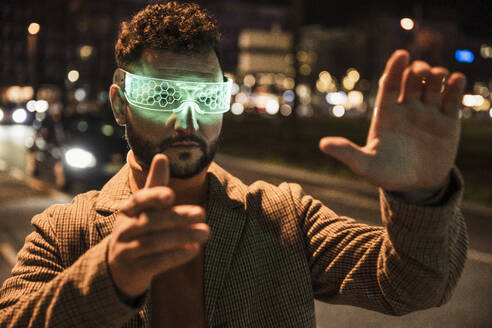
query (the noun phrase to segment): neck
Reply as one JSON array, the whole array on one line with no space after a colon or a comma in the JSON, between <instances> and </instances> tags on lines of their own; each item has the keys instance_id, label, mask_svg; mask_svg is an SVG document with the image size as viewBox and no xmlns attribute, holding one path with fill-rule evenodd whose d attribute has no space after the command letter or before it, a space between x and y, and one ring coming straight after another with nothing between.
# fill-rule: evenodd
<instances>
[{"instance_id":1,"label":"neck","mask_svg":"<svg viewBox=\"0 0 492 328\"><path fill-rule=\"evenodd\" d=\"M175 192L175 205L184 204L192 204L205 206L207 198L208 188L207 176L208 166L198 174L190 178L185 179L175 178L171 178L168 186ZM148 169L141 166L137 161L132 150L131 149L127 156L127 161L130 167L130 187L133 194L138 190L144 188L148 173Z\"/></svg>"}]
</instances>

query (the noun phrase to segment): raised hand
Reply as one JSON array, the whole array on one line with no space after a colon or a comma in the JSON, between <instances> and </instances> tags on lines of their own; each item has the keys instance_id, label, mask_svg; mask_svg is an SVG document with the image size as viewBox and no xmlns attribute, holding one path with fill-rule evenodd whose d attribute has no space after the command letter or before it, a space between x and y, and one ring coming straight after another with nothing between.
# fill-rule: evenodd
<instances>
[{"instance_id":1,"label":"raised hand","mask_svg":"<svg viewBox=\"0 0 492 328\"><path fill-rule=\"evenodd\" d=\"M174 192L167 187L169 180L169 169L168 160L165 155L158 154L153 159L144 189L137 191L120 210L117 216L108 249L108 263L112 277L118 289L126 296L133 297L139 296L149 288L153 277L161 273L183 264L193 259L200 252L200 245L204 244L208 238L210 229L205 222L205 212L202 207L191 205L174 205Z\"/></svg>"},{"instance_id":2,"label":"raised hand","mask_svg":"<svg viewBox=\"0 0 492 328\"><path fill-rule=\"evenodd\" d=\"M459 108L466 82L465 76L460 73L450 74L444 67L431 67L423 61L415 61L409 66L409 53L404 50L396 50L388 61L384 73L381 78L372 121L365 146L359 146L344 138L338 137L326 137L320 140L320 149L346 164L357 174L365 178L370 182L386 190L410 194L430 195L444 186L456 157L460 133Z\"/></svg>"}]
</instances>

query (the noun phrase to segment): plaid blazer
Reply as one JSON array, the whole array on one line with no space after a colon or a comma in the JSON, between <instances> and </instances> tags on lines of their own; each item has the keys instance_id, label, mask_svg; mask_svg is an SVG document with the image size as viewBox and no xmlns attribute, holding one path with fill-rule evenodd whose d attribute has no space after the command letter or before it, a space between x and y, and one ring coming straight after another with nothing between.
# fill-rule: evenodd
<instances>
[{"instance_id":1,"label":"plaid blazer","mask_svg":"<svg viewBox=\"0 0 492 328\"><path fill-rule=\"evenodd\" d=\"M211 227L211 235L205 249L204 288L206 313L210 327L315 327L314 298L335 304L348 304L395 315L440 305L448 300L462 271L466 257L467 239L465 224L458 207L462 191L462 181L455 170L452 189L441 206L429 207L409 205L381 191L380 203L384 227L368 226L336 214L320 202L305 194L299 185L286 183L276 186L260 181L248 186L213 163L209 171L209 202L207 206L207 222ZM117 211L130 194L129 169L127 165L99 191L92 191L76 196L69 205L54 205L32 219L35 231L27 237L10 278L4 282L0 297L0 327L150 327L151 307L149 294L136 308L125 304L118 294L109 274L106 258L108 243Z\"/></svg>"}]
</instances>

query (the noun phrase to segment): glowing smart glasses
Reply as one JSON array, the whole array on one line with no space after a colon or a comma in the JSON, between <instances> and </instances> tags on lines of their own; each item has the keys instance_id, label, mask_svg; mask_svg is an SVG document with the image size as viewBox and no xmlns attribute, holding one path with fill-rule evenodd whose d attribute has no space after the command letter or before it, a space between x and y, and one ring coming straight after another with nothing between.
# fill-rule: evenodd
<instances>
[{"instance_id":1,"label":"glowing smart glasses","mask_svg":"<svg viewBox=\"0 0 492 328\"><path fill-rule=\"evenodd\" d=\"M199 114L218 114L227 112L230 108L232 79L225 77L226 82L194 82L170 80L147 77L130 73L118 68L115 72L113 78L114 83L118 84L124 91L125 96L130 105L147 110L165 112L178 112L186 108L191 108Z\"/></svg>"}]
</instances>

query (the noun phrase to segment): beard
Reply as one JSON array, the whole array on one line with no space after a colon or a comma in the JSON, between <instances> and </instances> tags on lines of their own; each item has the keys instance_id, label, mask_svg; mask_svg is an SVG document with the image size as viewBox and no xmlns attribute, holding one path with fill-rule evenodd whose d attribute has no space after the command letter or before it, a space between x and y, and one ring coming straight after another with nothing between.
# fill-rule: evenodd
<instances>
[{"instance_id":1,"label":"beard","mask_svg":"<svg viewBox=\"0 0 492 328\"><path fill-rule=\"evenodd\" d=\"M153 158L157 153L162 153L168 156L169 161L170 177L183 179L190 178L198 174L212 162L215 156L219 144L220 136L208 144L202 139L195 135L180 136L168 138L157 144L148 140L136 133L131 122L127 122L126 129L126 139L136 158L141 165L149 169ZM199 145L198 150L195 146L193 150L170 151L171 145L176 142L182 141L191 141L195 142Z\"/></svg>"}]
</instances>

